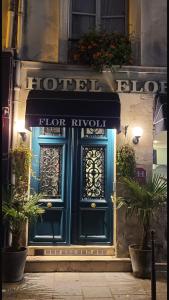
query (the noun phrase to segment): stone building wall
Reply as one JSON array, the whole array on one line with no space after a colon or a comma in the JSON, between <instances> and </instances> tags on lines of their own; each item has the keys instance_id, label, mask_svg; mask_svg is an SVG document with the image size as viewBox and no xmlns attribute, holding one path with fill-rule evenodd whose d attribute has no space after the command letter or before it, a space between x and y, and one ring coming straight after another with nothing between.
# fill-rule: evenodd
<instances>
[{"instance_id":1,"label":"stone building wall","mask_svg":"<svg viewBox=\"0 0 169 300\"><path fill-rule=\"evenodd\" d=\"M121 126L122 130L120 134L117 135L117 147L125 143L130 143L134 148L136 155L136 161L137 167L141 167L145 169L148 177L152 175L153 155L153 95L149 94L127 94L123 93L120 94L121 110ZM123 207L115 211L116 217L116 243L117 257L129 257L128 246L131 244L139 244L142 231L142 227L138 224L137 219L133 216L126 220L126 209ZM152 226L151 228L155 230L155 256L156 262L165 262L167 255L167 219L166 206L156 213L152 222ZM132 142L132 128L135 126L140 126L143 130L143 135L140 139L139 144L135 145ZM126 192L123 186L117 183L117 196L125 196ZM124 126L128 125L128 129L126 138L124 132Z\"/></svg>"},{"instance_id":2,"label":"stone building wall","mask_svg":"<svg viewBox=\"0 0 169 300\"><path fill-rule=\"evenodd\" d=\"M166 66L167 62L167 0L133 0L129 0L129 32L132 36L133 59L135 65L150 66Z\"/></svg>"},{"instance_id":3,"label":"stone building wall","mask_svg":"<svg viewBox=\"0 0 169 300\"><path fill-rule=\"evenodd\" d=\"M50 62L58 62L58 54L59 32L59 0L30 0L28 1L24 1L24 19L23 36L21 57L25 60L43 61Z\"/></svg>"},{"instance_id":4,"label":"stone building wall","mask_svg":"<svg viewBox=\"0 0 169 300\"><path fill-rule=\"evenodd\" d=\"M30 0L28 1L24 1L24 20L22 48L22 59L27 60L67 63L67 56L68 40L71 36L70 31L70 24L71 16L70 11L71 0ZM165 0L129 0L128 9L129 13L127 31L133 35L132 41L133 55L133 61L134 65L151 66L166 66L167 60L167 1Z\"/></svg>"},{"instance_id":5,"label":"stone building wall","mask_svg":"<svg viewBox=\"0 0 169 300\"><path fill-rule=\"evenodd\" d=\"M137 94L121 93L120 95L119 93L121 105L121 124L122 132L117 135L117 147L125 143L128 143L132 145L135 151L136 155L136 160L137 166L145 169L148 177L152 173L153 155L153 99L154 95L144 94ZM134 127L138 127L136 126L143 128L143 134L137 146L132 143L133 135L132 131ZM124 129L125 126L128 126L126 137L125 138Z\"/></svg>"},{"instance_id":6,"label":"stone building wall","mask_svg":"<svg viewBox=\"0 0 169 300\"><path fill-rule=\"evenodd\" d=\"M141 57L141 65L152 66L166 66L167 64L167 0L141 0Z\"/></svg>"}]
</instances>

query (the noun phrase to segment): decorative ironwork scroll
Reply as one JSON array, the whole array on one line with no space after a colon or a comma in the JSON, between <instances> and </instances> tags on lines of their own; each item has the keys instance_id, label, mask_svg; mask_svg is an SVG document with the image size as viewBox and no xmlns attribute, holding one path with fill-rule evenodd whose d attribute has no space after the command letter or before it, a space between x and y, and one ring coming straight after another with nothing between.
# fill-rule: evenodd
<instances>
[{"instance_id":1,"label":"decorative ironwork scroll","mask_svg":"<svg viewBox=\"0 0 169 300\"><path fill-rule=\"evenodd\" d=\"M61 188L62 158L62 146L49 146L43 145L41 146L40 157L40 191L46 195L52 197L60 198L61 196Z\"/></svg>"},{"instance_id":2,"label":"decorative ironwork scroll","mask_svg":"<svg viewBox=\"0 0 169 300\"><path fill-rule=\"evenodd\" d=\"M105 149L102 145L102 147L84 147L83 150L83 198L97 198L101 199L105 198Z\"/></svg>"},{"instance_id":3,"label":"decorative ironwork scroll","mask_svg":"<svg viewBox=\"0 0 169 300\"><path fill-rule=\"evenodd\" d=\"M40 134L42 135L57 136L63 136L64 134L64 128L62 127L41 127L40 130Z\"/></svg>"}]
</instances>

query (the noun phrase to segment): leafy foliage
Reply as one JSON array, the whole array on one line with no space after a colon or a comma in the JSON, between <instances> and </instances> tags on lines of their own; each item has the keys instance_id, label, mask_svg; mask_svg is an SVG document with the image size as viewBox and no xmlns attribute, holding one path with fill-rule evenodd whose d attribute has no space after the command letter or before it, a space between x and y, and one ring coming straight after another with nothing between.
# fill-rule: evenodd
<instances>
[{"instance_id":1,"label":"leafy foliage","mask_svg":"<svg viewBox=\"0 0 169 300\"><path fill-rule=\"evenodd\" d=\"M26 221L30 222L32 219L36 218L45 211L40 207L38 202L42 196L41 194L33 193L29 196L28 187L28 182L31 163L32 155L31 151L27 146L21 145L13 149L10 153L12 165L12 171L15 176L15 184L9 184L6 189L4 187L3 194L3 202L2 207L3 219L12 234L12 243L11 248L18 251L21 246L21 238L24 225Z\"/></svg>"},{"instance_id":2,"label":"leafy foliage","mask_svg":"<svg viewBox=\"0 0 169 300\"><path fill-rule=\"evenodd\" d=\"M2 207L3 219L8 223L10 231L11 231L12 235L12 248L16 250L18 250L21 246L21 236L23 228L23 226L27 220L30 221L34 218L36 218L44 212L44 210L39 206L38 202L42 196L43 195L34 193L33 194L28 196L28 194L26 193L20 194L20 191L18 194L18 189L15 185L10 185L8 191L8 196L7 194L8 201L4 201L2 205Z\"/></svg>"},{"instance_id":3,"label":"leafy foliage","mask_svg":"<svg viewBox=\"0 0 169 300\"><path fill-rule=\"evenodd\" d=\"M120 197L116 199L117 208L124 206L127 208L127 217L131 217L133 215L137 216L138 222L143 226L143 233L141 245L141 249L148 249L148 241L149 235L150 223L155 212L160 208L166 203L167 191L167 184L166 179L159 175L155 174L149 180L146 184L142 185L130 178L123 178L122 181L125 185L129 194L125 197Z\"/></svg>"},{"instance_id":4,"label":"leafy foliage","mask_svg":"<svg viewBox=\"0 0 169 300\"><path fill-rule=\"evenodd\" d=\"M20 186L21 192L25 192L28 188L28 184L29 172L31 163L32 155L31 150L26 146L21 144L21 145L16 147L12 150L10 152L11 159L12 165L12 170L15 175L15 184L18 186Z\"/></svg>"},{"instance_id":5,"label":"leafy foliage","mask_svg":"<svg viewBox=\"0 0 169 300\"><path fill-rule=\"evenodd\" d=\"M88 64L94 67L96 70L101 71L104 65L110 67L113 65L122 65L131 63L131 43L130 39L126 36L122 34L118 33L109 33L99 30L101 31L92 30L81 38L74 49L72 49L72 54L73 62L76 63Z\"/></svg>"},{"instance_id":6,"label":"leafy foliage","mask_svg":"<svg viewBox=\"0 0 169 300\"><path fill-rule=\"evenodd\" d=\"M124 144L117 149L117 176L120 177L125 177L134 178L136 170L136 166L135 151L133 147L129 144Z\"/></svg>"}]
</instances>

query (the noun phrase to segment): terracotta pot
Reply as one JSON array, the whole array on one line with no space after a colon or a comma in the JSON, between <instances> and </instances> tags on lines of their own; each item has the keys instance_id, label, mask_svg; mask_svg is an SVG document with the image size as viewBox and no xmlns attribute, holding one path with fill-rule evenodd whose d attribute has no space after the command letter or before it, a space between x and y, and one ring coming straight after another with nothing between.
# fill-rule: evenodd
<instances>
[{"instance_id":1,"label":"terracotta pot","mask_svg":"<svg viewBox=\"0 0 169 300\"><path fill-rule=\"evenodd\" d=\"M152 253L151 249L145 250L140 250L139 247L141 246L137 245L130 245L129 247L129 251L131 259L132 268L134 276L140 278L150 278L151 276L151 259Z\"/></svg>"},{"instance_id":2,"label":"terracotta pot","mask_svg":"<svg viewBox=\"0 0 169 300\"><path fill-rule=\"evenodd\" d=\"M23 247L19 250L21 251L12 251L12 249L10 248L3 249L2 254L2 280L5 282L15 282L20 281L23 279L24 271L26 260L27 252L27 248Z\"/></svg>"}]
</instances>

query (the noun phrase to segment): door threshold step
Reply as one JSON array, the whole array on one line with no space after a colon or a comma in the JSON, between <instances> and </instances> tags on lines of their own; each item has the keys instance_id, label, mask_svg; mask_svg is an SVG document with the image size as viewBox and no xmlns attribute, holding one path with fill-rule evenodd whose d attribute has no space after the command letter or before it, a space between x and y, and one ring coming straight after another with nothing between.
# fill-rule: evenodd
<instances>
[{"instance_id":1,"label":"door threshold step","mask_svg":"<svg viewBox=\"0 0 169 300\"><path fill-rule=\"evenodd\" d=\"M26 264L25 268L25 272L81 272L131 272L131 262L129 258L117 258L113 256L78 256L72 255L74 256L27 256Z\"/></svg>"},{"instance_id":2,"label":"door threshold step","mask_svg":"<svg viewBox=\"0 0 169 300\"><path fill-rule=\"evenodd\" d=\"M86 256L84 255L91 256L102 256L100 255L107 256L114 256L115 254L115 247L113 246L102 246L98 245L92 246L87 245L89 246L84 245L84 246L75 245L71 245L67 246L28 246L28 255L31 256L50 256L50 255L54 256L58 255L57 256L61 255L62 256L70 256L74 255L79 256Z\"/></svg>"}]
</instances>

